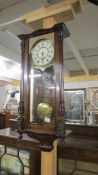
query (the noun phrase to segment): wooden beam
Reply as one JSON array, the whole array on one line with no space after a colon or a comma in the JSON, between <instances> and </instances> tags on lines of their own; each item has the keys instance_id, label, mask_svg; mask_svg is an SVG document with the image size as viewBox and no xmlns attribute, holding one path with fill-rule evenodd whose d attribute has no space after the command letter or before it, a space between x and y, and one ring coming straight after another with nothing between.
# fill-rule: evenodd
<instances>
[{"instance_id":1,"label":"wooden beam","mask_svg":"<svg viewBox=\"0 0 98 175\"><path fill-rule=\"evenodd\" d=\"M71 77L81 76L85 75L85 72L82 70L77 70L75 71L70 71L69 77L70 76ZM89 75L97 75L97 69L89 69ZM65 74L65 76L69 76L68 75ZM64 70L65 70L65 69L64 68Z\"/></svg>"},{"instance_id":2,"label":"wooden beam","mask_svg":"<svg viewBox=\"0 0 98 175\"><path fill-rule=\"evenodd\" d=\"M23 20L27 20L25 21L30 22L37 20L38 20L44 17L45 19L45 17L49 17L50 15L50 11L52 15L54 12L54 10L57 10L56 14L58 12L58 8L60 11L60 8L65 7L69 5L72 5L73 8L75 13L79 12L80 11L81 13L81 5L80 0L65 0L62 2L51 5L49 5L45 7L39 8L39 9L26 14L20 17L22 18L19 19ZM44 13L45 12L47 13Z\"/></svg>"},{"instance_id":3,"label":"wooden beam","mask_svg":"<svg viewBox=\"0 0 98 175\"><path fill-rule=\"evenodd\" d=\"M55 23L56 25L56 21L54 17L51 17L43 19L42 24L44 29L45 28L49 28L53 26Z\"/></svg>"},{"instance_id":4,"label":"wooden beam","mask_svg":"<svg viewBox=\"0 0 98 175\"><path fill-rule=\"evenodd\" d=\"M0 82L0 86L6 86L8 83L9 82Z\"/></svg>"},{"instance_id":5,"label":"wooden beam","mask_svg":"<svg viewBox=\"0 0 98 175\"><path fill-rule=\"evenodd\" d=\"M62 6L56 9L51 9L50 7L44 8L42 8L33 12L28 15L24 17L21 17L21 20L25 20L27 24L28 23L33 22L39 20L41 20L48 17L54 16L57 17L55 16L59 14L60 16L62 12L66 17L66 12L68 11L72 11L70 17L69 15L69 20L71 18L72 19L74 15L74 11L73 10L72 5L66 5L68 6L63 6L62 8ZM62 20L65 21L66 20L63 16Z\"/></svg>"},{"instance_id":6,"label":"wooden beam","mask_svg":"<svg viewBox=\"0 0 98 175\"><path fill-rule=\"evenodd\" d=\"M63 0L62 2L58 3L54 4L56 5L51 5L50 7L51 9L50 10L57 8L60 8L61 6L64 7L62 6L72 5L73 8L75 13L80 13L82 10L81 4L80 0ZM48 7L48 6L47 5L47 7Z\"/></svg>"},{"instance_id":7,"label":"wooden beam","mask_svg":"<svg viewBox=\"0 0 98 175\"><path fill-rule=\"evenodd\" d=\"M9 83L10 84L14 86L20 86L20 80L15 80Z\"/></svg>"},{"instance_id":8,"label":"wooden beam","mask_svg":"<svg viewBox=\"0 0 98 175\"><path fill-rule=\"evenodd\" d=\"M78 2L75 2L71 5L73 5L73 10L74 8L75 13L79 13L83 11L82 10L81 1L79 0L76 1Z\"/></svg>"},{"instance_id":9,"label":"wooden beam","mask_svg":"<svg viewBox=\"0 0 98 175\"><path fill-rule=\"evenodd\" d=\"M57 139L54 143L54 149L50 152L43 152L42 150L41 155L41 175L57 175Z\"/></svg>"},{"instance_id":10,"label":"wooden beam","mask_svg":"<svg viewBox=\"0 0 98 175\"><path fill-rule=\"evenodd\" d=\"M0 82L0 86L5 86L9 84L13 86L19 86L20 84L20 80L15 80L11 82Z\"/></svg>"},{"instance_id":11,"label":"wooden beam","mask_svg":"<svg viewBox=\"0 0 98 175\"><path fill-rule=\"evenodd\" d=\"M42 28L42 20L46 18L52 17L58 22L62 22L74 19L74 14L79 12L81 11L81 7L80 2L79 0L64 0L63 2L57 3L53 5L48 6L41 8L39 8L39 9L32 12L28 13L25 15L19 18L21 19L21 20L26 22L27 23L28 23L34 27L32 28Z\"/></svg>"},{"instance_id":12,"label":"wooden beam","mask_svg":"<svg viewBox=\"0 0 98 175\"><path fill-rule=\"evenodd\" d=\"M89 81L98 81L98 76L96 75L89 75L91 76L87 75L83 75L83 76L69 77L64 77L64 82L67 83L76 82Z\"/></svg>"},{"instance_id":13,"label":"wooden beam","mask_svg":"<svg viewBox=\"0 0 98 175\"><path fill-rule=\"evenodd\" d=\"M34 11L29 18L28 16L25 20L26 23L30 23L28 24L34 29L43 28L43 20L51 18L54 18L54 22L55 20L56 22L57 23L65 21L68 21L74 19L75 14L74 13L73 7L70 5L56 9L50 10L49 11L46 9L43 10L45 11L41 10L40 12L40 9L38 14L36 13L35 15Z\"/></svg>"}]
</instances>

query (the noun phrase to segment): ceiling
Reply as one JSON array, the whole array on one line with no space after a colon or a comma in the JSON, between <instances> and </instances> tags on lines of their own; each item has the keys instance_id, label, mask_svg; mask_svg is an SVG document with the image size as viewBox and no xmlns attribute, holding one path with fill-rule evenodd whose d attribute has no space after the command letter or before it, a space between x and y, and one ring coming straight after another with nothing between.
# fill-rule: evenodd
<instances>
[{"instance_id":1,"label":"ceiling","mask_svg":"<svg viewBox=\"0 0 98 175\"><path fill-rule=\"evenodd\" d=\"M69 75L73 76L83 74L97 74L98 70L98 7L90 3L86 0L81 0L81 3L83 8L82 13L75 15L75 19L71 21L66 22L64 21L71 34L70 36L71 37L66 40L64 40L64 69L65 75ZM20 21L19 17L24 14L33 10L35 10L46 5L50 3L55 3L60 1L58 0L6 0L0 0L0 55L5 57L5 58L10 60L10 64L12 59L12 65L14 64L19 66L19 65L21 58L20 40L18 39L17 35L22 34L24 34L32 32L33 30L30 26L25 24ZM9 64L5 62L4 64ZM19 77L18 74L17 77Z\"/></svg>"},{"instance_id":2,"label":"ceiling","mask_svg":"<svg viewBox=\"0 0 98 175\"><path fill-rule=\"evenodd\" d=\"M20 3L26 0L6 0L8 1L4 0L0 0L0 10L3 10L15 5Z\"/></svg>"},{"instance_id":3,"label":"ceiling","mask_svg":"<svg viewBox=\"0 0 98 175\"><path fill-rule=\"evenodd\" d=\"M98 69L98 7L85 1L86 4L83 4L83 10L81 14L76 15L75 20L67 22L66 23L67 26L71 34L70 38L72 42L73 43L71 43L74 48L71 47L70 42L69 45L67 41L66 45L70 47L66 49L64 55L65 65L68 70L69 71L73 71L84 70L82 64L82 60L86 68L86 70ZM80 57L80 59L76 58L79 57ZM85 71L84 71L85 73L87 72ZM82 0L81 2L83 2ZM69 52L68 50L69 48Z\"/></svg>"}]
</instances>

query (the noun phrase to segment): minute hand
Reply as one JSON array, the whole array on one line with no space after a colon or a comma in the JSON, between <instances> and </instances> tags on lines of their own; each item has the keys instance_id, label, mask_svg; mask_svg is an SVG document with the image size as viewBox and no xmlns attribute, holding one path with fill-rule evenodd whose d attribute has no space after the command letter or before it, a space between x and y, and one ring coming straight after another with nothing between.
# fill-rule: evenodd
<instances>
[{"instance_id":1,"label":"minute hand","mask_svg":"<svg viewBox=\"0 0 98 175\"><path fill-rule=\"evenodd\" d=\"M42 64L45 58L44 56L44 52L42 52Z\"/></svg>"}]
</instances>

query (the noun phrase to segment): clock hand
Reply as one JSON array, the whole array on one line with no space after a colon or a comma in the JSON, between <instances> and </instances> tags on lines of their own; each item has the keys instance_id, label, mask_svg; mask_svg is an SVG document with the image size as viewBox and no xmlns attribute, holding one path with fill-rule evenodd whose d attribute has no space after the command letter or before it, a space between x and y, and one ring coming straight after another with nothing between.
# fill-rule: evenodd
<instances>
[{"instance_id":1,"label":"clock hand","mask_svg":"<svg viewBox=\"0 0 98 175\"><path fill-rule=\"evenodd\" d=\"M44 56L44 52L42 52L42 64L45 58Z\"/></svg>"},{"instance_id":2,"label":"clock hand","mask_svg":"<svg viewBox=\"0 0 98 175\"><path fill-rule=\"evenodd\" d=\"M42 52L42 57L44 60L44 52Z\"/></svg>"}]
</instances>

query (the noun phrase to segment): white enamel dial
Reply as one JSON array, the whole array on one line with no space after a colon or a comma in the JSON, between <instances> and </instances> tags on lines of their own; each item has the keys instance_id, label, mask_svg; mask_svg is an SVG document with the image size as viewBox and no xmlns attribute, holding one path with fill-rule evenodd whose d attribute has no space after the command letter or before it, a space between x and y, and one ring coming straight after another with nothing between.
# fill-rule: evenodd
<instances>
[{"instance_id":1,"label":"white enamel dial","mask_svg":"<svg viewBox=\"0 0 98 175\"><path fill-rule=\"evenodd\" d=\"M38 41L33 45L33 47L31 49L31 54L33 61L33 63L35 66L42 67L46 66L51 63L54 57L54 49L52 41L46 39L42 39Z\"/></svg>"}]
</instances>

